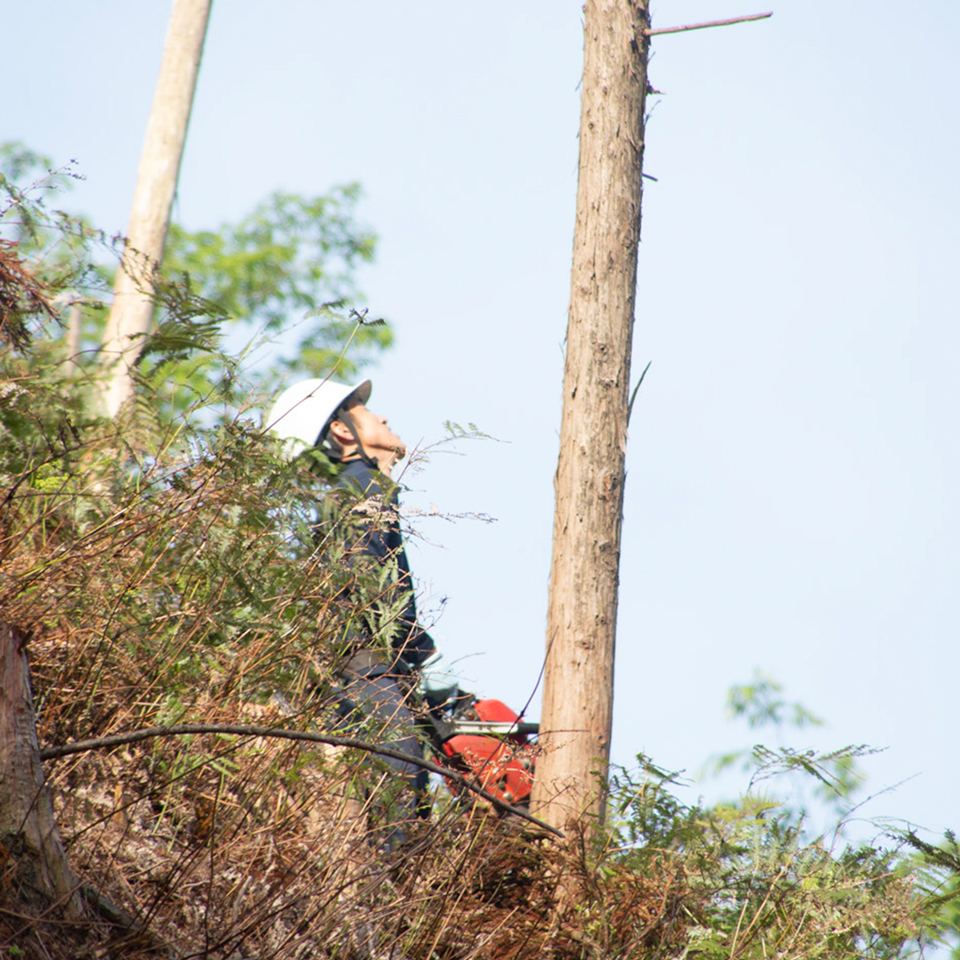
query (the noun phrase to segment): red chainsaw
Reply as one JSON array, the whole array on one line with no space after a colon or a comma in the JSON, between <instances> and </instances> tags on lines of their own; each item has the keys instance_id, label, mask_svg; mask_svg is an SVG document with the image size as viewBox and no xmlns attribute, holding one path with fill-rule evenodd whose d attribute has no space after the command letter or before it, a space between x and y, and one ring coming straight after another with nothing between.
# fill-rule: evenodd
<instances>
[{"instance_id":1,"label":"red chainsaw","mask_svg":"<svg viewBox=\"0 0 960 960\"><path fill-rule=\"evenodd\" d=\"M539 724L525 721L501 701L494 699L478 699L472 695L457 691L456 695L423 715L421 726L435 753L442 763L467 776L494 796L512 805L528 806L535 771L536 749L531 740L539 731ZM447 784L454 793L461 793L462 786L448 777Z\"/></svg>"}]
</instances>

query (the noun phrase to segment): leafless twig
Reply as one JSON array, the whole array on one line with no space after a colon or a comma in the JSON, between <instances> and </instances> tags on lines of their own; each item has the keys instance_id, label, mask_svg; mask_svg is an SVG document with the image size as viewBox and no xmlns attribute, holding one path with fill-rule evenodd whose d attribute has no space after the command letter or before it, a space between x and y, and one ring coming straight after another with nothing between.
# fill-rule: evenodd
<instances>
[{"instance_id":1,"label":"leafless twig","mask_svg":"<svg viewBox=\"0 0 960 960\"><path fill-rule=\"evenodd\" d=\"M764 13L744 16L729 19L719 20L659 29L644 29L643 34L648 37L658 35L676 33L721 26L770 18L773 14L773 11Z\"/></svg>"}]
</instances>

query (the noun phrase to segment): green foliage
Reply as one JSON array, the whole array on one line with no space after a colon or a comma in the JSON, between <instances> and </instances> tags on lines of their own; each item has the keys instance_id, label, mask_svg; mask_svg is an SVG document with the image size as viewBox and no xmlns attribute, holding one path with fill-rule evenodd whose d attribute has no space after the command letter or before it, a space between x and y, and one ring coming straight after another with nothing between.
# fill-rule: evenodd
<instances>
[{"instance_id":1,"label":"green foliage","mask_svg":"<svg viewBox=\"0 0 960 960\"><path fill-rule=\"evenodd\" d=\"M926 898L934 915L934 923L940 938L952 945L951 960L960 960L960 845L953 830L945 830L942 842L936 845L924 840L912 829L898 831L897 837L916 852L914 859L918 887Z\"/></svg>"},{"instance_id":2,"label":"green foliage","mask_svg":"<svg viewBox=\"0 0 960 960\"><path fill-rule=\"evenodd\" d=\"M275 192L237 224L223 223L217 231L189 232L176 225L171 226L163 265L165 274L190 283L203 298L215 303L240 332L256 332L270 343L273 357L286 367L314 376L323 375L334 366L355 326L344 314L357 295L352 276L358 264L372 261L376 238L356 225L353 212L360 193L358 185L335 188L325 196L307 197ZM340 362L340 375L349 378L364 360L393 342L389 327L365 324L354 339L351 354ZM280 339L292 330L296 337Z\"/></svg>"},{"instance_id":3,"label":"green foliage","mask_svg":"<svg viewBox=\"0 0 960 960\"><path fill-rule=\"evenodd\" d=\"M850 745L824 752L781 745L774 747L756 743L752 748L743 748L710 758L705 767L705 773L716 776L730 769L737 769L749 775L748 791L757 784L782 774L801 774L801 780L794 783L796 796L801 796L803 783L812 783L814 797L836 816L842 816L854 794L863 783L864 776L856 761L877 751L865 745ZM727 711L729 719L744 720L751 729L769 728L779 737L785 731L823 725L823 721L798 702L784 700L782 684L757 672L751 683L733 686L728 692ZM782 814L795 824L801 824L808 812L801 803L784 807Z\"/></svg>"},{"instance_id":4,"label":"green foliage","mask_svg":"<svg viewBox=\"0 0 960 960\"><path fill-rule=\"evenodd\" d=\"M73 695L57 705L57 723L79 736L96 723L89 711L103 709L93 690L81 692L74 672L87 677L111 676L124 696L113 706L128 722L188 716L214 694L221 704L268 700L274 690L322 689L350 632L378 614L377 636L387 636L398 603L382 573L352 556L359 538L349 532L355 499L338 505L327 499L321 471L285 461L251 412L266 403L256 385L242 379L236 359L217 350L218 332L227 315L191 283L161 280L156 290L160 323L143 347L135 410L115 424L93 417L76 382L75 368L58 347L55 300L73 278L47 279L39 299L19 301L17 321L31 334L0 351L0 427L6 437L0 455L0 477L6 486L3 566L0 591L6 610L27 630L71 637L69 658L37 662L41 677L49 665L52 689L72 689ZM25 210L37 259L55 244L58 226L26 192L17 192L12 209ZM296 230L323 213L322 204L301 209L302 219L286 226L290 248L297 252ZM336 512L320 546L314 524L318 500ZM349 224L339 208L329 213L339 232L327 249L349 245ZM344 344L378 326L357 313ZM15 151L14 171L33 170L43 160ZM289 197L273 207L289 220L297 203ZM287 293L275 291L268 300L278 311ZM370 251L367 237L344 260ZM128 696L137 702L133 716L120 706ZM256 671L244 664L248 650L255 650ZM320 245L325 228L316 225L312 243ZM88 570L91 556L111 559ZM22 268L22 247L10 259ZM323 281L313 270L314 290Z\"/></svg>"},{"instance_id":5,"label":"green foliage","mask_svg":"<svg viewBox=\"0 0 960 960\"><path fill-rule=\"evenodd\" d=\"M665 859L681 872L687 885L686 907L690 923L684 956L715 957L879 958L919 956L920 944L932 942L938 935L937 904L918 890L915 882L916 862L900 840L890 848L874 843L854 843L835 848L804 840L803 833L772 797L748 793L736 804L685 806L672 794L678 779L641 756L639 773L620 772L612 783L611 804L617 815L609 857L647 875L662 869ZM945 870L940 868L937 879L943 883Z\"/></svg>"},{"instance_id":6,"label":"green foliage","mask_svg":"<svg viewBox=\"0 0 960 960\"><path fill-rule=\"evenodd\" d=\"M743 685L734 685L728 692L727 713L730 718L744 718L751 728L787 725L798 728L810 725L822 726L823 721L798 702L787 702L780 695L783 689L782 685L772 678L757 673L751 683Z\"/></svg>"},{"instance_id":7,"label":"green foliage","mask_svg":"<svg viewBox=\"0 0 960 960\"><path fill-rule=\"evenodd\" d=\"M911 832L877 828L887 843L847 837L845 818L851 795L865 780L855 761L874 751L862 745L822 751L760 745L713 758L713 772L737 768L749 775L745 791L737 801L687 806L673 792L686 784L641 755L637 773L621 772L613 778L610 803L614 828L610 855L645 873L658 868L665 854L678 864L689 884L688 906L693 922L687 947L691 955L710 957L852 957L881 958L921 956L923 945L956 938L960 856L951 835L937 848ZM756 729L766 727L775 734L823 723L801 704L784 700L782 685L758 673L751 683L730 688L727 715ZM806 783L834 815L833 829L811 838L805 809L796 803Z\"/></svg>"},{"instance_id":8,"label":"green foliage","mask_svg":"<svg viewBox=\"0 0 960 960\"><path fill-rule=\"evenodd\" d=\"M75 162L71 161L66 167L55 169L51 159L29 149L19 142L0 143L0 215L3 219L4 235L25 247L25 252L33 253L44 247L57 232L51 223L56 214L47 203L47 197L70 187L79 176L74 170Z\"/></svg>"},{"instance_id":9,"label":"green foliage","mask_svg":"<svg viewBox=\"0 0 960 960\"><path fill-rule=\"evenodd\" d=\"M37 273L58 293L103 290L107 271L95 261L112 250L112 243L83 217L67 213L54 206L52 202L84 178L76 171L76 160L56 169L50 158L37 154L20 143L0 143L0 236L16 245L21 256L31 259Z\"/></svg>"},{"instance_id":10,"label":"green foliage","mask_svg":"<svg viewBox=\"0 0 960 960\"><path fill-rule=\"evenodd\" d=\"M232 389L242 368L248 385L266 394L293 370L300 376L325 376L334 370L345 380L392 342L392 330L380 319L357 323L359 294L353 278L358 266L373 259L375 236L355 221L360 188L354 183L314 198L276 192L236 224L225 223L216 231L189 232L175 224L170 227L161 273L155 284L156 319L154 329L145 340L136 373L141 397L150 396L149 420L170 420L214 396L231 405L216 416L230 416L242 401ZM0 146L0 239L6 238L34 263L37 280L52 292L51 305L55 325L35 347L45 362L61 364L86 403L91 379L99 374L99 355L123 238L108 238L87 221L53 207L52 200L79 179L72 164L55 171L50 160L15 142Z\"/></svg>"},{"instance_id":11,"label":"green foliage","mask_svg":"<svg viewBox=\"0 0 960 960\"><path fill-rule=\"evenodd\" d=\"M108 264L117 259L114 243L82 217L66 213L52 204L81 178L75 171L75 161L55 170L49 158L37 154L18 143L0 144L0 241L22 261L29 261L31 277L48 296L46 309L37 309L36 303L29 312L33 324L52 319L54 324L36 350L42 361L65 363L64 376L76 375L83 364L90 365L99 346L105 316L104 303L109 294L112 272Z\"/></svg>"}]
</instances>

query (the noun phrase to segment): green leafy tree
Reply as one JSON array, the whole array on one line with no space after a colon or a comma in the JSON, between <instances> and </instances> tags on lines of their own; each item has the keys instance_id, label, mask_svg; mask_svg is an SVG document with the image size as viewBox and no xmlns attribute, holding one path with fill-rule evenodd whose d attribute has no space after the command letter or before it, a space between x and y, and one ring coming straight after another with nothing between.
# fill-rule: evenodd
<instances>
[{"instance_id":1,"label":"green leafy tree","mask_svg":"<svg viewBox=\"0 0 960 960\"><path fill-rule=\"evenodd\" d=\"M353 276L359 264L373 261L375 235L360 228L355 221L355 206L361 191L354 183L314 198L276 192L236 224L223 223L217 231L189 232L176 225L171 230L163 267L168 276L187 278L198 295L217 304L234 325L235 332L267 339L275 362L315 376L328 372L339 359L342 375L349 376L374 353L391 345L392 337L389 327L365 325L354 338L349 356L339 357L355 326L345 315L346 308L359 300Z\"/></svg>"},{"instance_id":2,"label":"green leafy tree","mask_svg":"<svg viewBox=\"0 0 960 960\"><path fill-rule=\"evenodd\" d=\"M168 418L210 397L221 384L230 402L241 400L229 391L242 367L247 383L269 392L284 375L326 376L336 367L338 376L348 378L393 342L392 329L384 322L355 322L361 298L353 276L360 265L373 261L376 237L356 221L359 185L353 184L313 197L276 192L236 224L225 223L217 230L191 231L172 225L161 271L155 279L156 322L142 349L135 373L142 394L136 416L150 420ZM51 160L15 142L0 146L0 201L3 205L2 234L37 265L37 275L55 291L56 328L35 350L61 358L81 394L96 373L114 277L122 250L122 238L108 238L82 218L61 211L52 203L79 178L71 166L55 171ZM229 352L216 349L221 342L229 345Z\"/></svg>"},{"instance_id":3,"label":"green leafy tree","mask_svg":"<svg viewBox=\"0 0 960 960\"><path fill-rule=\"evenodd\" d=\"M876 842L826 843L805 838L801 825L791 820L774 797L748 791L736 803L685 805L672 792L680 783L676 774L667 773L642 756L639 773L617 775L612 790L616 820L611 857L643 876L664 875L668 869L683 890L686 924L683 956L752 959L773 957L875 960L921 956L921 944L929 945L939 937L936 903L920 893L916 881L917 862L904 840L891 837L888 844ZM827 773L815 760L808 760L816 780ZM947 870L934 869L941 882Z\"/></svg>"},{"instance_id":4,"label":"green leafy tree","mask_svg":"<svg viewBox=\"0 0 960 960\"><path fill-rule=\"evenodd\" d=\"M783 740L800 730L824 726L824 722L801 703L785 698L783 685L758 671L749 683L733 685L727 695L727 719L745 722L750 729L774 735L778 742L774 747L760 743L710 758L704 772L712 776L738 771L747 783L739 799L696 810L692 813L694 822L715 822L726 839L751 835L750 850L780 851L772 863L788 877L796 864L820 864L832 878L864 890L869 883L880 896L871 904L863 896L844 902L844 909L853 909L848 922L861 930L846 949L864 949L863 956L911 956L923 942L954 944L951 956L960 957L960 898L957 894L960 865L955 837L948 831L941 845L932 844L912 831L885 821L876 825L880 843L849 836L847 820L852 810L859 810L865 801L857 800L867 780L858 760L877 751L865 745L850 745L834 750L820 751L785 745ZM657 783L653 797L678 781L645 761L643 768ZM658 822L667 831L675 830L691 812L670 797L673 819ZM845 899L841 891L808 879L806 889L814 887L838 901ZM888 909L893 909L893 926L872 912L877 909L889 918ZM905 885L898 889L887 884L896 879ZM683 843L693 836L681 830ZM859 920L858 910L867 911Z\"/></svg>"},{"instance_id":5,"label":"green leafy tree","mask_svg":"<svg viewBox=\"0 0 960 960\"><path fill-rule=\"evenodd\" d=\"M103 306L103 298L108 295L112 267L108 268L113 252L113 242L83 217L60 210L55 203L83 177L76 170L75 160L56 168L50 158L35 152L18 142L0 143L0 238L23 260L31 262L31 274L51 292L52 307L64 316L73 305Z\"/></svg>"},{"instance_id":6,"label":"green leafy tree","mask_svg":"<svg viewBox=\"0 0 960 960\"><path fill-rule=\"evenodd\" d=\"M795 731L824 726L824 721L799 702L787 700L783 695L783 685L773 678L757 672L749 683L733 685L727 693L727 719L746 722L749 729L773 734L778 741L775 745L757 744L708 758L703 774L716 777L728 771L737 770L749 777L748 790L784 773L794 787L793 797L782 806L781 814L798 826L810 816L808 796L830 818L842 817L852 804L854 797L866 778L856 761L876 751L866 745L851 745L825 752L793 747L781 742Z\"/></svg>"}]
</instances>

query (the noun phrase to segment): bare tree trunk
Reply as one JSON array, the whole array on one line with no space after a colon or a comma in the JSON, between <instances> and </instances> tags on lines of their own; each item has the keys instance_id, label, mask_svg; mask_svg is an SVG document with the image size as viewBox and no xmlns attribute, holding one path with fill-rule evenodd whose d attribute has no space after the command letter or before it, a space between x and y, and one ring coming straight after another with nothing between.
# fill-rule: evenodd
<instances>
[{"instance_id":1,"label":"bare tree trunk","mask_svg":"<svg viewBox=\"0 0 960 960\"><path fill-rule=\"evenodd\" d=\"M104 372L101 394L101 410L113 418L133 392L132 369L141 351L143 338L149 331L154 311L152 294L154 273L162 259L207 27L212 0L175 0L167 35L161 67L140 162L136 190L129 224L124 257L115 283L113 304L106 326L101 354Z\"/></svg>"},{"instance_id":2,"label":"bare tree trunk","mask_svg":"<svg viewBox=\"0 0 960 960\"><path fill-rule=\"evenodd\" d=\"M581 108L578 193L567 335L559 461L555 478L556 499L547 630L547 654L541 727L544 752L538 764L532 804L537 815L560 828L586 815L602 822L612 719L613 679L626 444L626 427L641 211L641 188L649 17L648 0L587 0L585 7L585 45Z\"/></svg>"},{"instance_id":3,"label":"bare tree trunk","mask_svg":"<svg viewBox=\"0 0 960 960\"><path fill-rule=\"evenodd\" d=\"M61 904L67 916L78 918L83 911L78 882L69 867L54 815L52 800L45 783L41 764L25 644L21 635L8 624L0 622L0 847L16 866L17 896L26 904L38 897Z\"/></svg>"}]
</instances>

